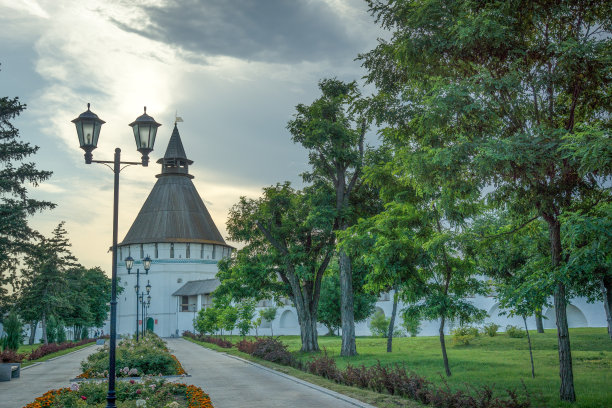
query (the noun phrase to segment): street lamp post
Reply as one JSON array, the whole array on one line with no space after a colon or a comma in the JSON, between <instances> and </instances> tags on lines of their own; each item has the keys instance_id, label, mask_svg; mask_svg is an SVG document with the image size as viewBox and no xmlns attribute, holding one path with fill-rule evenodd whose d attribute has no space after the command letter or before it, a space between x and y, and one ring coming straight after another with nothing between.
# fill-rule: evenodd
<instances>
[{"instance_id":1,"label":"street lamp post","mask_svg":"<svg viewBox=\"0 0 612 408\"><path fill-rule=\"evenodd\" d=\"M117 242L118 220L119 176L122 169L120 165L137 165L148 166L149 159L148 154L153 151L157 130L160 125L150 116L146 114L146 106L143 114L133 122L128 125L132 127L138 151L142 154L141 162L121 162L121 150L116 147L113 161L105 161L93 160L92 152L97 146L101 127L105 122L94 113L90 111L90 104L88 103L87 110L71 122L75 123L80 146L85 152L85 164L95 163L103 164L110 168L114 174L113 217L112 276L110 311L110 318L109 371L109 382L106 408L116 408L115 375L116 334L117 284ZM112 169L109 164L113 165Z\"/></svg>"},{"instance_id":2,"label":"street lamp post","mask_svg":"<svg viewBox=\"0 0 612 408\"><path fill-rule=\"evenodd\" d=\"M145 294L144 292L139 295L137 299L137 303L139 300L142 310L142 319L141 330L142 336L144 339L145 333L145 323L147 307L150 305L151 296L150 295L151 285L149 281L148 281L146 286L145 286L147 297L148 302L145 302Z\"/></svg>"},{"instance_id":3,"label":"street lamp post","mask_svg":"<svg viewBox=\"0 0 612 408\"><path fill-rule=\"evenodd\" d=\"M137 282L135 287L136 293L136 340L139 341L139 314L138 310L139 308L138 304L139 300L139 288L140 290L139 281L139 269L138 267L136 272L137 278ZM130 255L125 259L125 263L128 274L131 274L131 270L133 266L134 260ZM150 269L151 261L150 257L147 255L142 261L145 270L145 274L148 275L149 269Z\"/></svg>"}]
</instances>

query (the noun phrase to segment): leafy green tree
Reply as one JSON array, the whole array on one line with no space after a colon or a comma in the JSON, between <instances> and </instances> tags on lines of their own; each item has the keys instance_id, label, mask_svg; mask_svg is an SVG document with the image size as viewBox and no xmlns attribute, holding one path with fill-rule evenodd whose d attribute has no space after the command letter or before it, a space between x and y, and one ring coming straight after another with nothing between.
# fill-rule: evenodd
<instances>
[{"instance_id":1,"label":"leafy green tree","mask_svg":"<svg viewBox=\"0 0 612 408\"><path fill-rule=\"evenodd\" d=\"M48 344L47 331L47 318L52 315L59 316L63 313L72 310L73 306L66 295L66 270L77 265L76 260L69 249L71 245L67 237L67 232L64 228L64 223L62 222L54 229L51 238L42 237L38 243L32 248L24 259L25 267L22 271L21 296L29 300L29 305L39 313L42 324L44 344ZM31 303L33 299L37 300L35 304Z\"/></svg>"},{"instance_id":2,"label":"leafy green tree","mask_svg":"<svg viewBox=\"0 0 612 408\"><path fill-rule=\"evenodd\" d=\"M384 314L377 310L373 315L369 323L369 325L372 335L376 337L387 337L388 335L389 326L391 318L386 318Z\"/></svg>"},{"instance_id":3,"label":"leafy green tree","mask_svg":"<svg viewBox=\"0 0 612 408\"><path fill-rule=\"evenodd\" d=\"M319 84L322 95L309 106L301 104L295 107L297 112L287 126L292 135L293 141L299 143L309 151L309 160L312 170L302 175L304 180L318 185L323 184L332 185L335 196L335 206L334 229L343 231L351 224L351 197L358 185L360 179L364 156L364 139L367 128L367 122L358 112L356 108L359 103L360 93L355 82L346 83L336 79L322 79ZM340 269L342 331L342 339L341 356L356 355L353 288L351 260L346 252L340 248L338 252Z\"/></svg>"},{"instance_id":4,"label":"leafy green tree","mask_svg":"<svg viewBox=\"0 0 612 408\"><path fill-rule=\"evenodd\" d=\"M21 103L19 98L0 97L0 181L0 246L0 316L9 303L5 297L8 292L5 285L10 284L16 289L18 279L16 273L20 258L28 249L31 238L37 234L28 226L28 217L42 210L53 208L55 204L30 198L27 189L27 183L36 186L50 177L52 172L37 170L35 163L25 161L29 157L37 152L38 147L25 142L19 141L19 131L11 122L26 109L26 105Z\"/></svg>"},{"instance_id":5,"label":"leafy green tree","mask_svg":"<svg viewBox=\"0 0 612 408\"><path fill-rule=\"evenodd\" d=\"M220 329L220 309L214 306L211 306L206 308L199 311L196 318L195 327L198 332L202 334L213 334Z\"/></svg>"},{"instance_id":6,"label":"leafy green tree","mask_svg":"<svg viewBox=\"0 0 612 408\"><path fill-rule=\"evenodd\" d=\"M220 320L221 326L224 330L229 331L231 336L233 330L236 326L236 324L239 318L239 313L236 307L231 305L227 305L222 311L220 315Z\"/></svg>"},{"instance_id":7,"label":"leafy green tree","mask_svg":"<svg viewBox=\"0 0 612 408\"><path fill-rule=\"evenodd\" d=\"M577 295L586 296L591 301L603 301L607 322L609 335L612 340L612 204L608 202L600 202L587 213L574 212L565 214L564 219L564 244L568 248L569 256L564 266L564 270L568 275L573 277L573 290Z\"/></svg>"},{"instance_id":8,"label":"leafy green tree","mask_svg":"<svg viewBox=\"0 0 612 408\"><path fill-rule=\"evenodd\" d=\"M6 336L2 340L1 345L3 350L12 350L17 351L22 342L22 324L19 317L15 311L11 311L7 317L4 322L4 331L6 332Z\"/></svg>"},{"instance_id":9,"label":"leafy green tree","mask_svg":"<svg viewBox=\"0 0 612 408\"><path fill-rule=\"evenodd\" d=\"M242 337L247 335L250 329L254 327L253 319L255 312L255 302L246 300L238 304L237 308L238 312L238 317L237 326Z\"/></svg>"},{"instance_id":10,"label":"leafy green tree","mask_svg":"<svg viewBox=\"0 0 612 408\"><path fill-rule=\"evenodd\" d=\"M263 197L256 199L243 198L230 211L227 227L230 239L247 243L231 260L220 264L217 276L222 285L215 291L215 295L227 295L238 301L245 299L263 300L290 297L296 309L301 332L302 352L319 351L316 328L317 312L322 278L333 253L333 235L331 231L333 212L328 195L319 190L307 188L303 191L294 191L287 182L263 189Z\"/></svg>"},{"instance_id":11,"label":"leafy green tree","mask_svg":"<svg viewBox=\"0 0 612 408\"><path fill-rule=\"evenodd\" d=\"M565 253L561 234L563 214L569 211L585 211L602 197L602 186L611 175L610 112L609 58L612 40L610 18L612 12L609 0L590 1L535 2L522 0L488 2L448 0L442 8L439 2L402 0L398 1L368 0L371 12L384 28L392 32L389 41L381 40L375 49L360 57L369 72L368 79L380 91L373 99L372 107L378 120L389 125L382 133L397 146L411 177L429 185L455 185L454 193L464 196L467 188L478 189L489 205L500 207L507 205L511 212L523 216L517 227L537 218L544 220L549 229L551 277L555 284L554 294L560 367L560 398L566 401L575 401L570 343L566 310L568 281L562 270Z\"/></svg>"},{"instance_id":12,"label":"leafy green tree","mask_svg":"<svg viewBox=\"0 0 612 408\"><path fill-rule=\"evenodd\" d=\"M326 326L330 335L334 334L341 326L341 292L338 265L335 261L328 270L323 278L317 318L319 322ZM354 317L356 323L363 321L372 314L377 298L374 294L369 293L364 290L364 281L367 270L359 259L355 259L353 263L353 281Z\"/></svg>"},{"instance_id":13,"label":"leafy green tree","mask_svg":"<svg viewBox=\"0 0 612 408\"><path fill-rule=\"evenodd\" d=\"M271 334L273 337L273 330L272 323L275 319L277 314L278 307L267 307L267 308L260 310L260 317L270 323Z\"/></svg>"}]
</instances>

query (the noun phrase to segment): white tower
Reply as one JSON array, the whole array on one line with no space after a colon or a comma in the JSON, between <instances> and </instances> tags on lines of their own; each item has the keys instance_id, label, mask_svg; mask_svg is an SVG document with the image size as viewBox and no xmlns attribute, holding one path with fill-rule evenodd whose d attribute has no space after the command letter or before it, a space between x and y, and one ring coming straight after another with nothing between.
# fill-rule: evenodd
<instances>
[{"instance_id":1,"label":"white tower","mask_svg":"<svg viewBox=\"0 0 612 408\"><path fill-rule=\"evenodd\" d=\"M187 158L176 124L175 125L165 155L156 162L163 166L156 183L124 239L118 246L118 266L117 271L123 291L118 297L117 316L117 333L122 334L134 334L136 329L136 311L137 303L135 289L137 268L140 273L140 291L150 282L151 287L151 304L148 309L145 325L163 337L179 335L185 330L193 331L193 322L196 312L211 302L210 293L220 284L215 277L219 260L230 255L232 248L224 241L194 185L187 167L194 162ZM153 260L148 275L144 274L142 259L147 256ZM130 255L135 261L130 275L127 274L124 259ZM139 320L143 319L139 307Z\"/></svg>"}]
</instances>

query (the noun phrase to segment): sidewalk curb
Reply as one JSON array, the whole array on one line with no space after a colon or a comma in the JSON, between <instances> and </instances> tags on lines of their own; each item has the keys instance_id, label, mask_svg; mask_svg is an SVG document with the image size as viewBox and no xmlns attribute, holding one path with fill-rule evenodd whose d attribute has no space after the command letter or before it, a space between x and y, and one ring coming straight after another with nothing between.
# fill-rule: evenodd
<instances>
[{"instance_id":1,"label":"sidewalk curb","mask_svg":"<svg viewBox=\"0 0 612 408\"><path fill-rule=\"evenodd\" d=\"M245 359L236 356L221 352L202 346L200 346L212 352L218 353L234 359L251 365L257 368L279 376L312 389L360 408L377 408L374 406L366 403L329 389L292 376Z\"/></svg>"}]
</instances>

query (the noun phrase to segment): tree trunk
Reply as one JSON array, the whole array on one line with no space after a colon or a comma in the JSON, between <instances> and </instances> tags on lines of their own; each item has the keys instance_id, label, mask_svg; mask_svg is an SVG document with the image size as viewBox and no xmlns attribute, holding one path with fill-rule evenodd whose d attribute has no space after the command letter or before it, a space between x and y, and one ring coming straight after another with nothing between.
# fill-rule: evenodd
<instances>
[{"instance_id":1,"label":"tree trunk","mask_svg":"<svg viewBox=\"0 0 612 408\"><path fill-rule=\"evenodd\" d=\"M556 319L561 383L560 388L560 398L564 401L575 402L576 400L573 377L571 350L567 318L565 285L561 282L558 282L554 292L554 302ZM560 228L560 223L557 219L549 218L548 221L550 242L551 248L551 259L553 268L557 268L561 262L562 252Z\"/></svg>"},{"instance_id":2,"label":"tree trunk","mask_svg":"<svg viewBox=\"0 0 612 408\"><path fill-rule=\"evenodd\" d=\"M442 352L443 359L446 375L450 377L451 373L449 365L448 360L445 343L444 329L445 319L443 316L441 319L439 331L439 335Z\"/></svg>"},{"instance_id":3,"label":"tree trunk","mask_svg":"<svg viewBox=\"0 0 612 408\"><path fill-rule=\"evenodd\" d=\"M526 317L523 314L522 318L523 317L525 328L527 335L529 349L530 357L531 364L532 378L535 378L534 364L532 351L532 347L531 343L530 336L527 325Z\"/></svg>"},{"instance_id":4,"label":"tree trunk","mask_svg":"<svg viewBox=\"0 0 612 408\"><path fill-rule=\"evenodd\" d=\"M342 333L342 339L341 356L353 356L357 354L356 350L354 316L354 300L352 280L352 271L350 258L342 249L339 254L340 283L341 293L341 311Z\"/></svg>"},{"instance_id":5,"label":"tree trunk","mask_svg":"<svg viewBox=\"0 0 612 408\"><path fill-rule=\"evenodd\" d=\"M612 287L612 276L605 276L600 280L600 284L606 316L608 328L608 332L611 340L612 340Z\"/></svg>"},{"instance_id":6,"label":"tree trunk","mask_svg":"<svg viewBox=\"0 0 612 408\"><path fill-rule=\"evenodd\" d=\"M392 346L394 327L397 309L398 299L398 295L397 290L395 287L394 289L393 304L391 316L387 336L388 334L387 341L387 352L390 353L392 352Z\"/></svg>"},{"instance_id":7,"label":"tree trunk","mask_svg":"<svg viewBox=\"0 0 612 408\"><path fill-rule=\"evenodd\" d=\"M38 321L35 321L30 323L30 333L28 345L33 345L35 341L35 337L37 329Z\"/></svg>"},{"instance_id":8,"label":"tree trunk","mask_svg":"<svg viewBox=\"0 0 612 408\"><path fill-rule=\"evenodd\" d=\"M46 314L47 313L43 312L42 317L42 330L43 340L44 344L48 344L47 332L46 319Z\"/></svg>"},{"instance_id":9,"label":"tree trunk","mask_svg":"<svg viewBox=\"0 0 612 408\"><path fill-rule=\"evenodd\" d=\"M537 333L544 333L543 322L542 314L541 310L535 312L535 319L536 323Z\"/></svg>"}]
</instances>

